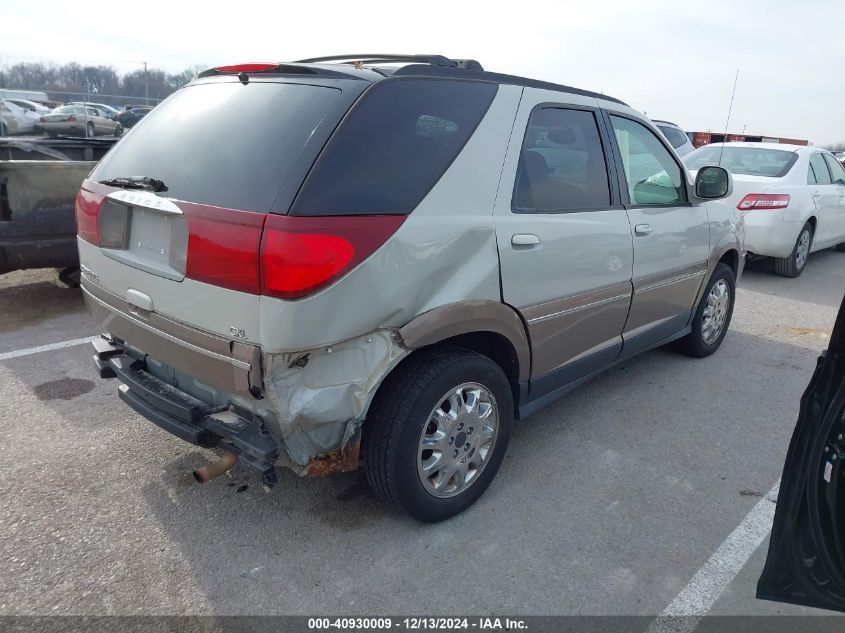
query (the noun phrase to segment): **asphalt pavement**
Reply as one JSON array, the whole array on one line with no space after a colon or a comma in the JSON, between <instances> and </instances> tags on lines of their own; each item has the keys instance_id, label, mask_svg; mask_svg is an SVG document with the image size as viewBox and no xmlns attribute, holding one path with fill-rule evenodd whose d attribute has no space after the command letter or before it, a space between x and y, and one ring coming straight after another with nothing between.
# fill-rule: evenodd
<instances>
[{"instance_id":1,"label":"asphalt pavement","mask_svg":"<svg viewBox=\"0 0 845 633\"><path fill-rule=\"evenodd\" d=\"M784 279L760 267L748 270L740 283L733 323L720 351L701 361L662 348L617 366L516 426L504 465L489 490L471 510L438 525L422 525L376 501L357 472L315 480L284 473L271 491L240 469L207 484L196 484L189 471L214 455L178 440L137 415L116 398L117 382L97 379L84 343L34 353L31 348L94 336L98 330L85 313L79 291L56 286L51 270L0 275L0 592L0 614L427 614L660 614L680 595L684 600L703 591L694 580L740 525L763 505L778 480L803 391L826 343L845 289L845 253L826 251L813 255L800 279ZM754 586L764 563L767 538L736 562L737 573L711 594L708 612L724 614L794 614L823 612L754 600Z\"/></svg>"}]
</instances>

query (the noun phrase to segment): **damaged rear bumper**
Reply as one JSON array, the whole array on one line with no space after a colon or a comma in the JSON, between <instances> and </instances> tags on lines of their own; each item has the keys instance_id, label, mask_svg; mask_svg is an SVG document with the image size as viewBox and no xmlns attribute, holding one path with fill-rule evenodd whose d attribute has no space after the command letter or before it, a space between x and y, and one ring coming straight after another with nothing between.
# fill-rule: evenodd
<instances>
[{"instance_id":1,"label":"damaged rear bumper","mask_svg":"<svg viewBox=\"0 0 845 633\"><path fill-rule=\"evenodd\" d=\"M94 342L95 352L94 361L102 378L117 377L121 383L118 392L120 398L133 409L161 428L192 444L206 448L219 447L239 455L241 462L261 478L266 485L273 485L277 480L275 466L280 450L279 444L264 427L263 422L251 412L233 406L213 407L146 372L145 359L133 357L119 342L101 339Z\"/></svg>"}]
</instances>

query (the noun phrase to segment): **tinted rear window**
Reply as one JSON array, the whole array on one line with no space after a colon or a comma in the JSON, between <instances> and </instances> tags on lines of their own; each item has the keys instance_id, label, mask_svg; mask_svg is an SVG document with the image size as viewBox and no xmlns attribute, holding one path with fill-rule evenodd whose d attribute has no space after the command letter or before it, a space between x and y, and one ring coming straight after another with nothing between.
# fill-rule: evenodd
<instances>
[{"instance_id":1,"label":"tinted rear window","mask_svg":"<svg viewBox=\"0 0 845 633\"><path fill-rule=\"evenodd\" d=\"M735 174L774 177L781 177L785 175L795 162L797 155L791 151L749 147L723 147L719 145L712 145L699 148L681 159L689 170L696 170L708 165L720 165Z\"/></svg>"},{"instance_id":2,"label":"tinted rear window","mask_svg":"<svg viewBox=\"0 0 845 633\"><path fill-rule=\"evenodd\" d=\"M677 128L659 125L657 126L674 148L678 148L686 144L689 140L686 134Z\"/></svg>"},{"instance_id":3,"label":"tinted rear window","mask_svg":"<svg viewBox=\"0 0 845 633\"><path fill-rule=\"evenodd\" d=\"M339 89L310 85L251 81L247 86L237 82L199 84L182 89L147 114L127 136L102 160L93 177L97 181L119 177L147 176L162 180L168 188L166 196L189 201L251 211L269 211L284 180L315 128L340 94Z\"/></svg>"},{"instance_id":4,"label":"tinted rear window","mask_svg":"<svg viewBox=\"0 0 845 633\"><path fill-rule=\"evenodd\" d=\"M447 80L395 79L380 82L368 90L344 121L326 146L307 179L292 209L294 215L406 214L412 211L439 179L461 150L485 114L497 91L496 84Z\"/></svg>"}]
</instances>

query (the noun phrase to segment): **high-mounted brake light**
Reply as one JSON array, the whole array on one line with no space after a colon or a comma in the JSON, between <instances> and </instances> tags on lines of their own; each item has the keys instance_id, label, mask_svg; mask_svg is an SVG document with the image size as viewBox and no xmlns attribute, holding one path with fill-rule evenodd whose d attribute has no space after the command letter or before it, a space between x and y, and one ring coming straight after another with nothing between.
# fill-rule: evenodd
<instances>
[{"instance_id":1,"label":"high-mounted brake light","mask_svg":"<svg viewBox=\"0 0 845 633\"><path fill-rule=\"evenodd\" d=\"M279 63L246 63L240 64L215 67L214 70L220 73L230 73L237 74L243 72L259 72L273 69L278 67Z\"/></svg>"},{"instance_id":2,"label":"high-mounted brake light","mask_svg":"<svg viewBox=\"0 0 845 633\"><path fill-rule=\"evenodd\" d=\"M739 203L736 208L742 211L747 211L755 209L782 209L788 206L790 199L790 194L754 194L752 193L745 196Z\"/></svg>"}]
</instances>

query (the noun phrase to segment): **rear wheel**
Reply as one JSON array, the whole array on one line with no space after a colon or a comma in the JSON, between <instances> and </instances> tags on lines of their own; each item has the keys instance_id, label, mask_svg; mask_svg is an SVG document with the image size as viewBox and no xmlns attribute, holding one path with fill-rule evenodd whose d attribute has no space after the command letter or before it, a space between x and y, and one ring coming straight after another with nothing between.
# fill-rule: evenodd
<instances>
[{"instance_id":1,"label":"rear wheel","mask_svg":"<svg viewBox=\"0 0 845 633\"><path fill-rule=\"evenodd\" d=\"M699 303L692 321L692 330L687 336L677 341L676 346L680 351L691 356L702 358L714 353L720 346L728 330L732 316L735 293L735 277L732 269L724 263L718 263L708 283L706 292Z\"/></svg>"},{"instance_id":2,"label":"rear wheel","mask_svg":"<svg viewBox=\"0 0 845 633\"><path fill-rule=\"evenodd\" d=\"M809 222L802 227L792 252L787 258L777 258L773 260L774 272L779 275L793 278L800 275L805 267L812 246L813 232L813 228Z\"/></svg>"},{"instance_id":3,"label":"rear wheel","mask_svg":"<svg viewBox=\"0 0 845 633\"><path fill-rule=\"evenodd\" d=\"M500 367L486 356L460 348L421 350L402 364L386 379L371 404L364 427L363 445L364 463L368 481L376 495L424 522L442 521L468 508L482 495L498 471L508 445L513 411L511 388Z\"/></svg>"}]
</instances>

